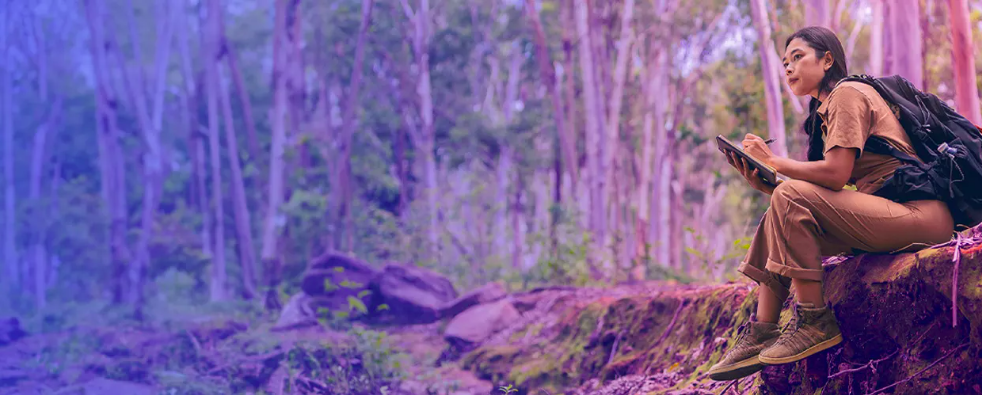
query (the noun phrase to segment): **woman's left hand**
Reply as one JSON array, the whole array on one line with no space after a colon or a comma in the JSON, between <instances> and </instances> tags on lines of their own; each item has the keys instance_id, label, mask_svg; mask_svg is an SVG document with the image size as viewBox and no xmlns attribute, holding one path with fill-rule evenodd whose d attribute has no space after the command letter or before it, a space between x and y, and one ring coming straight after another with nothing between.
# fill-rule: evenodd
<instances>
[{"instance_id":1,"label":"woman's left hand","mask_svg":"<svg viewBox=\"0 0 982 395\"><path fill-rule=\"evenodd\" d=\"M774 167L772 161L775 157L775 155L765 143L765 140L760 137L753 134L747 134L742 142L742 145L745 152L768 165Z\"/></svg>"}]
</instances>

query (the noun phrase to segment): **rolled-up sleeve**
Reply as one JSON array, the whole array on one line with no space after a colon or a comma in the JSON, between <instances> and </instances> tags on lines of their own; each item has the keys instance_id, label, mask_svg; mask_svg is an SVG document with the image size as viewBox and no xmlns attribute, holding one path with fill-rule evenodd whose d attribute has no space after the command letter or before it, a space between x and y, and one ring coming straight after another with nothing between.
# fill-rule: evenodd
<instances>
[{"instance_id":1,"label":"rolled-up sleeve","mask_svg":"<svg viewBox=\"0 0 982 395\"><path fill-rule=\"evenodd\" d=\"M855 148L859 150L857 158L861 155L866 141L871 132L872 104L869 98L862 92L854 87L846 85L834 90L827 99L828 103L824 117L825 122L824 129L824 155L834 147Z\"/></svg>"}]
</instances>

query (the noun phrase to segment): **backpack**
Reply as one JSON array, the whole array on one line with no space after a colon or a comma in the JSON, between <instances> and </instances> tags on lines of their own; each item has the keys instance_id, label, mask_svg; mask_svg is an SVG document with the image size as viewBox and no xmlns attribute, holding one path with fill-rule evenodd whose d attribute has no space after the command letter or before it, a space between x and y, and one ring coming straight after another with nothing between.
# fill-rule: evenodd
<instances>
[{"instance_id":1,"label":"backpack","mask_svg":"<svg viewBox=\"0 0 982 395\"><path fill-rule=\"evenodd\" d=\"M865 143L864 151L896 157L902 164L874 195L879 196L898 202L927 199L946 201L957 226L973 227L982 222L982 129L960 115L935 95L920 91L907 80L898 75L878 78L863 74L850 76L841 81L856 81L872 85L899 117L899 121L908 135L919 160L899 150L880 137L872 136Z\"/></svg>"}]
</instances>

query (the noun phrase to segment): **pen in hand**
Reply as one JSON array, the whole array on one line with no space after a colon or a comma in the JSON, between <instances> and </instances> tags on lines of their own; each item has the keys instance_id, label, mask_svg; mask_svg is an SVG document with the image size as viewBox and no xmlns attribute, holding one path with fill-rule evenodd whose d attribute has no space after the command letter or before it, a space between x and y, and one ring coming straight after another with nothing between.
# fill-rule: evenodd
<instances>
[{"instance_id":1,"label":"pen in hand","mask_svg":"<svg viewBox=\"0 0 982 395\"><path fill-rule=\"evenodd\" d=\"M775 141L777 140L774 139L768 139L763 142L767 145L768 145L774 142Z\"/></svg>"}]
</instances>

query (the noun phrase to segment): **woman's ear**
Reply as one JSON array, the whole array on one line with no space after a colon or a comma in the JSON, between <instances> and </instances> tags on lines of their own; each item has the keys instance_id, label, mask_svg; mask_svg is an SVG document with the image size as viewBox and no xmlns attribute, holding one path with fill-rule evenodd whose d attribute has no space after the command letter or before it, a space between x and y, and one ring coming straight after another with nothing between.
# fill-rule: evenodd
<instances>
[{"instance_id":1,"label":"woman's ear","mask_svg":"<svg viewBox=\"0 0 982 395\"><path fill-rule=\"evenodd\" d=\"M826 51L824 57L823 55L824 67L824 71L827 73L834 63L834 57L832 56L830 51Z\"/></svg>"}]
</instances>

